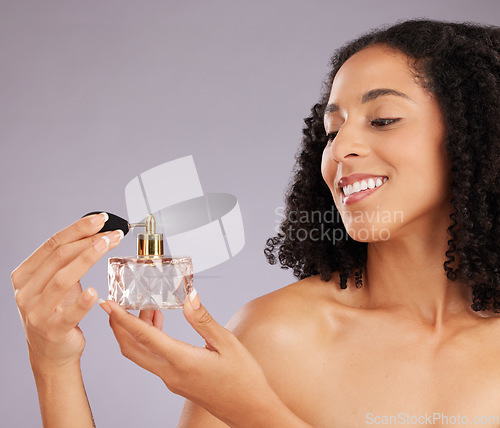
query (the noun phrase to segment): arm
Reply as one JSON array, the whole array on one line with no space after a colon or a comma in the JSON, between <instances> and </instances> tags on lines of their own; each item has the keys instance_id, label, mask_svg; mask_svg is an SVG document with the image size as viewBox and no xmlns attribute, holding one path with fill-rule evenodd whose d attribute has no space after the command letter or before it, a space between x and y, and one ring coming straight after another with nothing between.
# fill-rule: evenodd
<instances>
[{"instance_id":1,"label":"arm","mask_svg":"<svg viewBox=\"0 0 500 428\"><path fill-rule=\"evenodd\" d=\"M256 409L255 417L248 421L248 427L277 428L287 427L288 428L311 428L311 426L302 420L283 404L283 402L276 396L275 400L264 403L261 409ZM186 400L177 428L224 428L229 426L218 419L201 407L188 400Z\"/></svg>"},{"instance_id":2,"label":"arm","mask_svg":"<svg viewBox=\"0 0 500 428\"><path fill-rule=\"evenodd\" d=\"M44 427L67 427L70 423L72 428L86 428L91 427L95 428L95 424L93 418L86 394L84 386L79 363L52 371L41 368L32 363L33 371L37 388L42 422Z\"/></svg>"},{"instance_id":3,"label":"arm","mask_svg":"<svg viewBox=\"0 0 500 428\"><path fill-rule=\"evenodd\" d=\"M90 288L83 291L79 280L106 251L116 246L120 239L120 234L116 232L96 235L106 220L106 216L101 214L83 218L52 237L37 250L14 271L11 276L15 292L15 297L28 346L30 360L37 388L42 419L44 428L95 427L84 387L80 369L80 359L86 343L78 324L91 308L97 299L97 294L94 289Z\"/></svg>"},{"instance_id":4,"label":"arm","mask_svg":"<svg viewBox=\"0 0 500 428\"><path fill-rule=\"evenodd\" d=\"M233 316L226 326L257 360L265 373L274 372L275 368L267 364L284 350L279 345L283 337L289 337L288 333L283 335L283 325L290 326L290 320L280 318L280 313L284 312L283 308L277 311L273 310L279 307L275 300L269 301L269 297L259 298L248 303ZM257 405L253 422L249 421L248 427L270 427L311 428L311 426L291 411L273 390L271 395L261 397L262 401ZM222 422L206 410L189 400L186 400L177 428L221 428L230 426ZM285 346L288 347L288 341Z\"/></svg>"},{"instance_id":5,"label":"arm","mask_svg":"<svg viewBox=\"0 0 500 428\"><path fill-rule=\"evenodd\" d=\"M110 314L110 324L125 356L160 377L171 391L187 398L197 405L192 405L189 415L183 417L180 427L195 427L212 428L229 426L235 428L279 427L302 428L310 427L290 410L280 399L268 383L261 368L253 356L234 334L216 323L199 301L195 292L184 302L184 314L187 320L206 341L206 348L198 348L172 338L163 333L160 326L154 326L130 314L114 302L108 301L102 304L103 309Z\"/></svg>"}]
</instances>

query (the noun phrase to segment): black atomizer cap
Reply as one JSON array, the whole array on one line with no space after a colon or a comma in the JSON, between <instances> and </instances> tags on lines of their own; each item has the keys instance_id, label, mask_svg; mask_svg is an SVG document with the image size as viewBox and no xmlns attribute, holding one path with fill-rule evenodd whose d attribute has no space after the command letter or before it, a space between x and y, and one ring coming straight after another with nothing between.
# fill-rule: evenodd
<instances>
[{"instance_id":1,"label":"black atomizer cap","mask_svg":"<svg viewBox=\"0 0 500 428\"><path fill-rule=\"evenodd\" d=\"M108 214L109 218L105 223L102 229L98 233L113 231L118 229L122 230L125 236L129 232L130 226L128 221L112 213L106 212ZM81 218L88 216L105 212L106 211L94 211L86 214Z\"/></svg>"}]
</instances>

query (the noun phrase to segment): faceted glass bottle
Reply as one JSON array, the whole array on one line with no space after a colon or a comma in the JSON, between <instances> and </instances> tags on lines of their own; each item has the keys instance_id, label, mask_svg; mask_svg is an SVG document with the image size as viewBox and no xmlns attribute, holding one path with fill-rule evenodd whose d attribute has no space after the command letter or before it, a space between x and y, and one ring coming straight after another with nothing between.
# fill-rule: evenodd
<instances>
[{"instance_id":1,"label":"faceted glass bottle","mask_svg":"<svg viewBox=\"0 0 500 428\"><path fill-rule=\"evenodd\" d=\"M172 257L163 255L163 234L157 234L155 230L156 226L154 217L150 214L146 219L146 223L138 226L146 227L146 232L137 236L137 256L131 257L118 257L110 258L108 262L108 273L109 299L113 300L126 309L140 310L145 309L167 309L182 308L185 298L192 291L193 275L192 259L188 257Z\"/></svg>"},{"instance_id":2,"label":"faceted glass bottle","mask_svg":"<svg viewBox=\"0 0 500 428\"><path fill-rule=\"evenodd\" d=\"M145 309L167 309L182 308L186 297L191 291L193 283L193 274L192 261L190 257L182 257L174 258L165 256L157 257L138 256L138 257L109 258L108 270L109 298L116 302L126 309L140 310Z\"/></svg>"}]
</instances>

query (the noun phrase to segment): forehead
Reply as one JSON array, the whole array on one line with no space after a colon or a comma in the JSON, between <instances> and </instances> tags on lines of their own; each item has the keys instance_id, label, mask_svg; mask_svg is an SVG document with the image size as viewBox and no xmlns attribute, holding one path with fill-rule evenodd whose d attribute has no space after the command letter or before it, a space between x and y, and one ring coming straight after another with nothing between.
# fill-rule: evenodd
<instances>
[{"instance_id":1,"label":"forehead","mask_svg":"<svg viewBox=\"0 0 500 428\"><path fill-rule=\"evenodd\" d=\"M411 59L400 52L381 45L375 45L364 49L358 52L351 57L341 66L334 79L330 94L330 102L339 102L345 96L358 96L374 88L391 88L407 93L407 92L421 89L416 81L414 71L411 66Z\"/></svg>"}]
</instances>

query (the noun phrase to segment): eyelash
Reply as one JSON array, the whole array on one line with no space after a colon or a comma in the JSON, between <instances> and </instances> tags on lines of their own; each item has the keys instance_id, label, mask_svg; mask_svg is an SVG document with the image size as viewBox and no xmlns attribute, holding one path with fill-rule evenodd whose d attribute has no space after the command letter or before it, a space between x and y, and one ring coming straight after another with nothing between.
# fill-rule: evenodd
<instances>
[{"instance_id":1,"label":"eyelash","mask_svg":"<svg viewBox=\"0 0 500 428\"><path fill-rule=\"evenodd\" d=\"M383 127L388 126L397 122L402 119L400 118L378 118L380 119L375 119L370 121L370 124L375 127ZM327 140L329 143L333 141L337 135L339 131L335 132L334 132L327 134Z\"/></svg>"},{"instance_id":2,"label":"eyelash","mask_svg":"<svg viewBox=\"0 0 500 428\"><path fill-rule=\"evenodd\" d=\"M337 136L338 132L335 132L327 134L327 141L328 143L332 142L335 138Z\"/></svg>"},{"instance_id":3,"label":"eyelash","mask_svg":"<svg viewBox=\"0 0 500 428\"><path fill-rule=\"evenodd\" d=\"M370 122L371 125L377 127L381 127L390 125L399 121L401 119L399 118L378 118L380 119L375 119L371 121Z\"/></svg>"}]
</instances>

